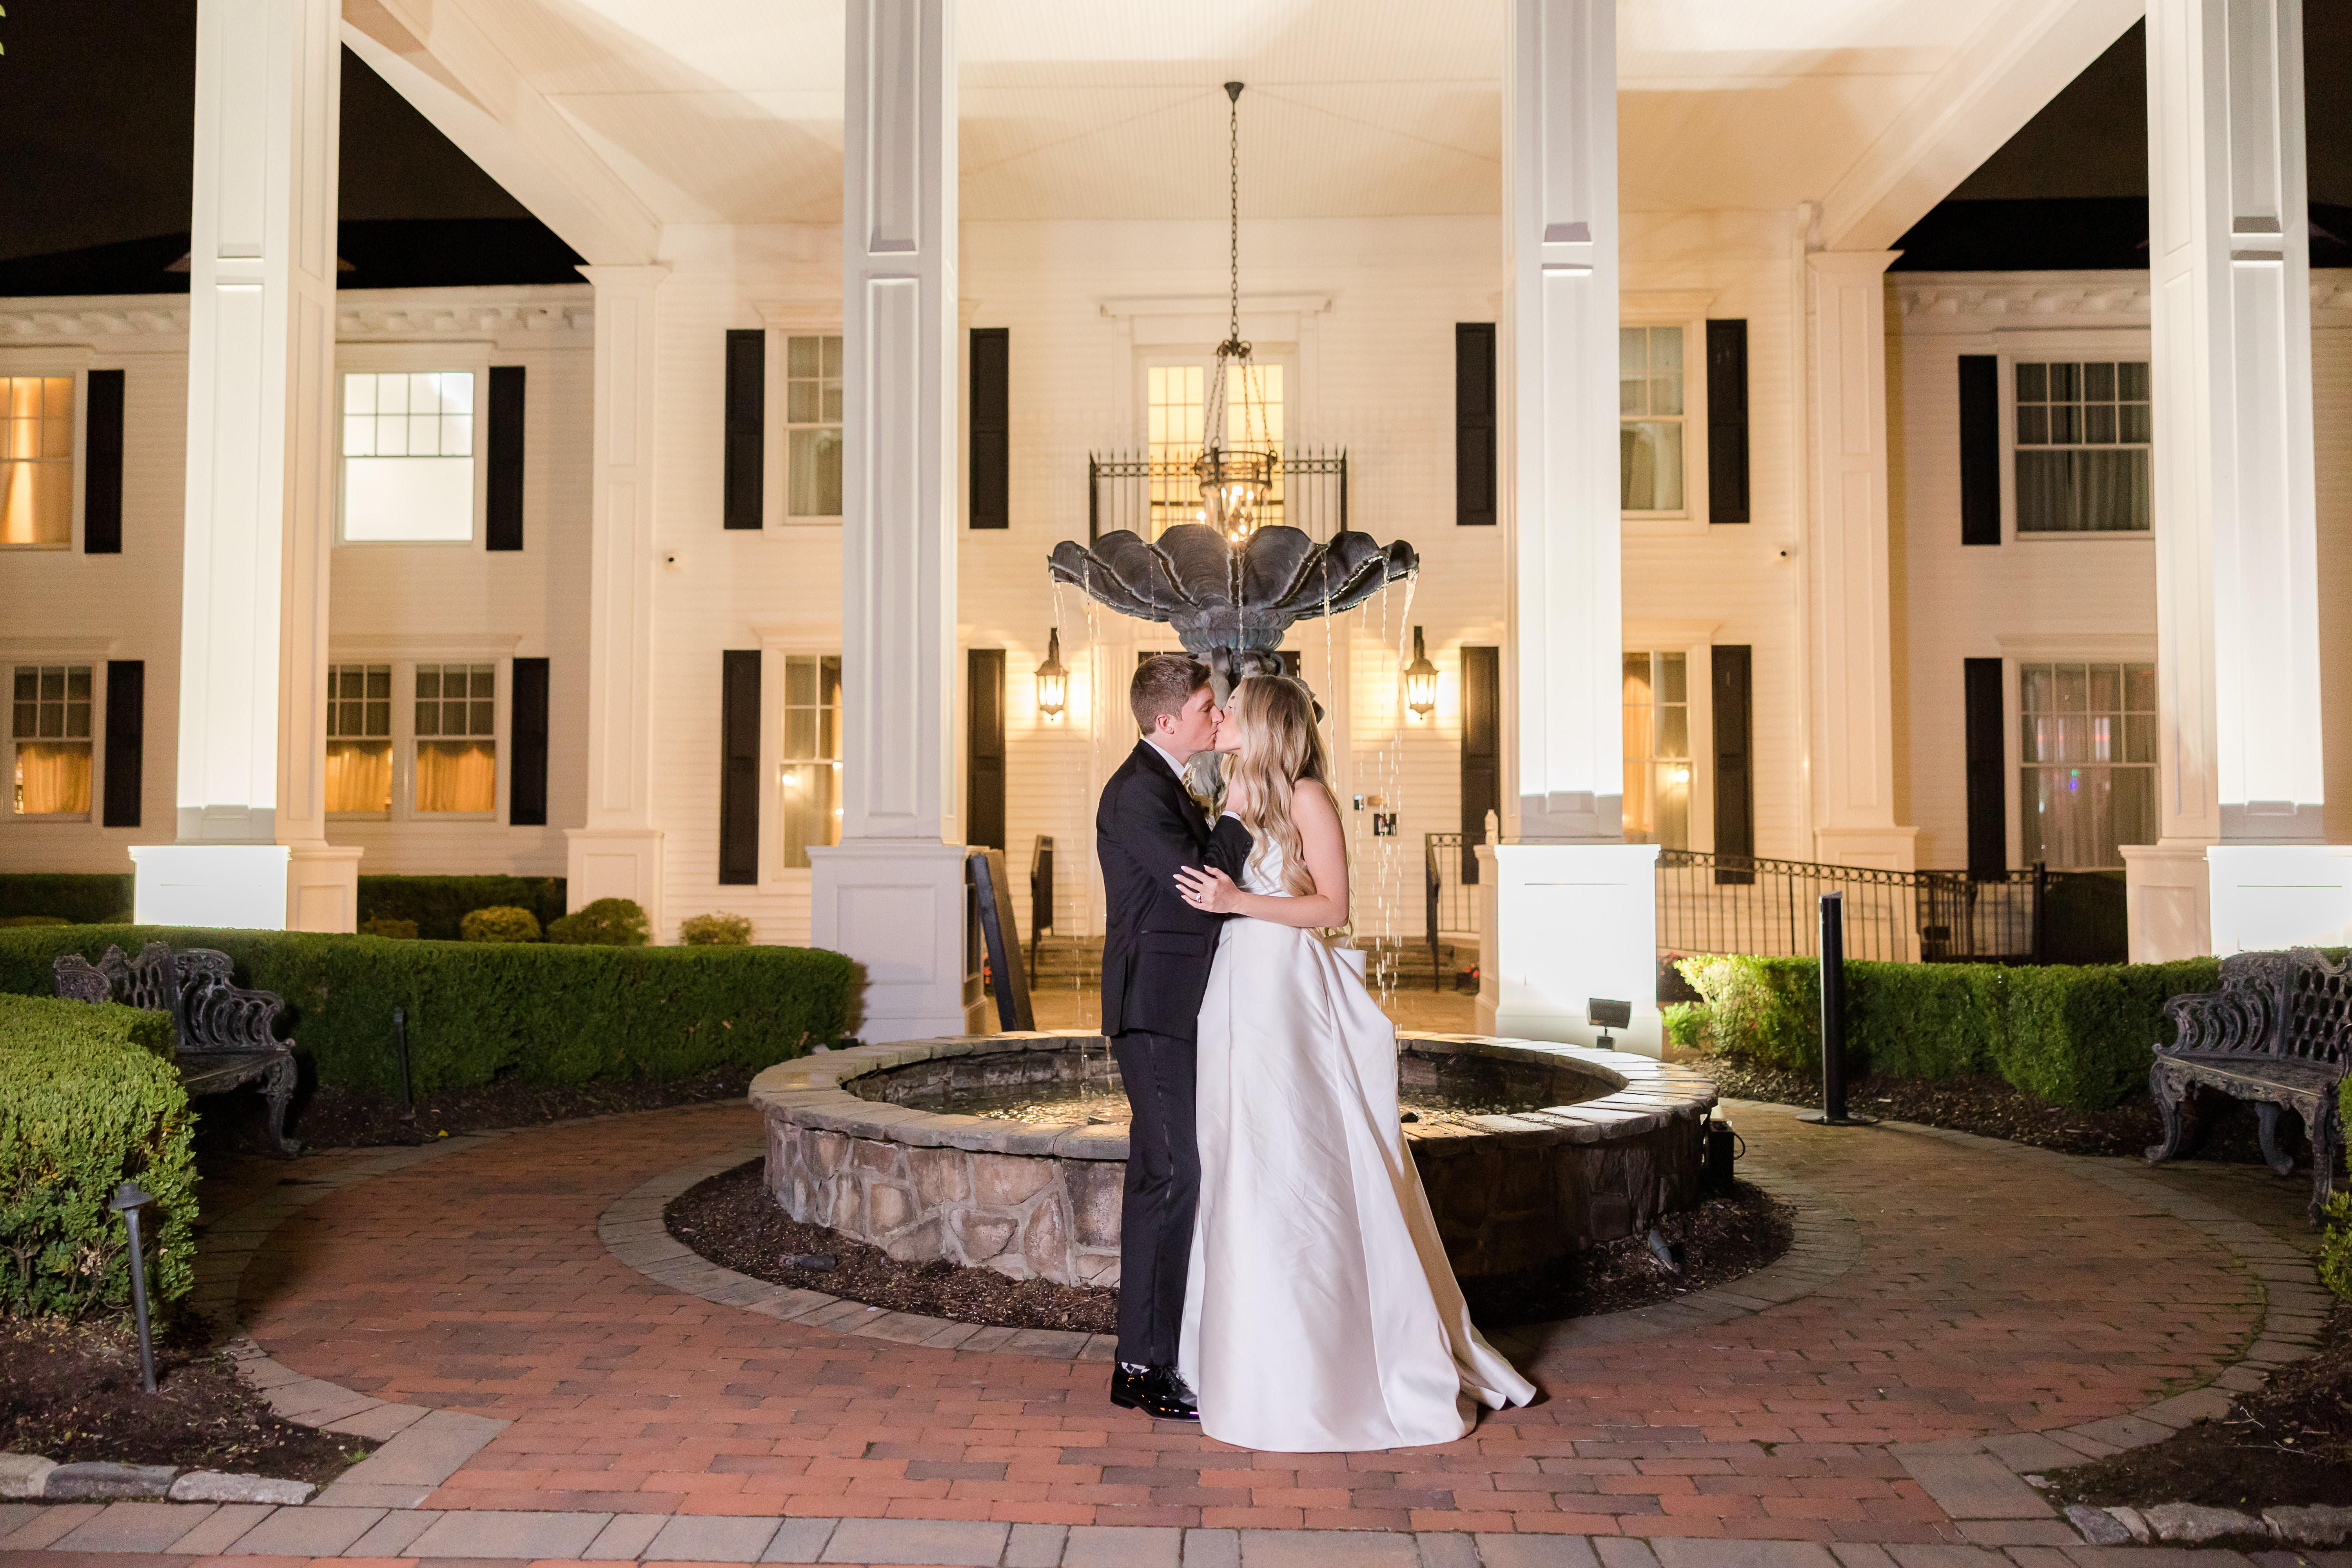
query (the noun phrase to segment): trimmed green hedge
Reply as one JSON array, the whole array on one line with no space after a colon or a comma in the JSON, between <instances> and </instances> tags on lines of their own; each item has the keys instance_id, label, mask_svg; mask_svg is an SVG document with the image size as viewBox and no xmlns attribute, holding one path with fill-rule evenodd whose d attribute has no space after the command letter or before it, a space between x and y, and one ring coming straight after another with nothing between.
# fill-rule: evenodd
<instances>
[{"instance_id":1,"label":"trimmed green hedge","mask_svg":"<svg viewBox=\"0 0 2352 1568\"><path fill-rule=\"evenodd\" d=\"M185 1294L192 1283L194 1173L188 1101L171 1062L172 1026L168 1014L31 996L0 995L0 1310L11 1315L84 1315L93 1310L127 1310L131 1300L126 1226L106 1205L121 1181L135 1180L158 1201L142 1221L150 1250L150 1300L162 1304Z\"/></svg>"},{"instance_id":2,"label":"trimmed green hedge","mask_svg":"<svg viewBox=\"0 0 2352 1568\"><path fill-rule=\"evenodd\" d=\"M0 873L0 916L56 916L78 924L109 921L133 909L134 878L128 874Z\"/></svg>"},{"instance_id":3,"label":"trimmed green hedge","mask_svg":"<svg viewBox=\"0 0 2352 1568\"><path fill-rule=\"evenodd\" d=\"M0 993L53 994L53 958L72 952L95 960L110 942L132 952L145 941L221 949L233 958L237 983L278 994L289 1005L278 1030L291 1037L320 1081L397 1092L391 1019L394 1006L405 1007L414 1086L419 1090L481 1085L508 1071L528 1083L571 1084L608 1079L676 1079L725 1064L764 1068L853 1031L862 976L851 960L826 951L783 947L620 948L442 942L258 931L83 926L0 931Z\"/></svg>"},{"instance_id":4,"label":"trimmed green hedge","mask_svg":"<svg viewBox=\"0 0 2352 1568\"><path fill-rule=\"evenodd\" d=\"M2325 1208L2326 1229L2318 1261L2318 1272L2323 1283L2339 1296L2352 1300L2352 1190L2332 1195ZM2340 1126L2352 1130L2352 1078L2347 1078L2339 1087ZM2347 1163L2352 1163L2352 1148L2346 1151Z\"/></svg>"},{"instance_id":5,"label":"trimmed green hedge","mask_svg":"<svg viewBox=\"0 0 2352 1568\"><path fill-rule=\"evenodd\" d=\"M1858 962L1846 964L1849 1060L1858 1069L1920 1079L1992 1073L2052 1103L2091 1110L2113 1105L2144 1087L2154 1045L2172 1037L2161 1008L2170 995L2219 989L2220 961L2204 957L2166 964L2016 967L1973 964L1911 964ZM1709 1047L1805 1073L1821 1070L1818 963L1803 958L1702 957L1682 960L1683 973L1707 1000L1704 1028Z\"/></svg>"},{"instance_id":6,"label":"trimmed green hedge","mask_svg":"<svg viewBox=\"0 0 2352 1568\"><path fill-rule=\"evenodd\" d=\"M460 941L462 917L475 910L493 907L517 907L531 911L542 928L564 915L568 888L564 879L503 876L362 876L358 879L357 920L362 922L372 920L405 920L416 922L418 937L430 940Z\"/></svg>"}]
</instances>

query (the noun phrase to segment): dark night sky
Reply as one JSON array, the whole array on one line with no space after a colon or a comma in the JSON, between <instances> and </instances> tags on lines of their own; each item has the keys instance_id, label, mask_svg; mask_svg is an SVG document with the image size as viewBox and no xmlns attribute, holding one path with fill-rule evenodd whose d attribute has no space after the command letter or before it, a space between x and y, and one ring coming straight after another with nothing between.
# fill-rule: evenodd
<instances>
[{"instance_id":1,"label":"dark night sky","mask_svg":"<svg viewBox=\"0 0 2352 1568\"><path fill-rule=\"evenodd\" d=\"M194 0L12 0L0 36L0 259L185 231L193 132ZM1953 194L1956 200L2145 196L2144 32L2137 26ZM524 218L528 213L347 50L343 87L341 216L347 220ZM2305 7L2311 199L2352 207L2352 117L2340 110L2352 82L2352 4Z\"/></svg>"}]
</instances>

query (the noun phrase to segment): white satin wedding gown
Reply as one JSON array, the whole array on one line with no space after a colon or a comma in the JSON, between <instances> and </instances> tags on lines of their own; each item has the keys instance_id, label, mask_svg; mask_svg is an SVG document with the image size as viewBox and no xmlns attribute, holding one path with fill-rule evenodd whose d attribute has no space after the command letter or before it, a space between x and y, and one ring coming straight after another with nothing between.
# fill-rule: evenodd
<instances>
[{"instance_id":1,"label":"white satin wedding gown","mask_svg":"<svg viewBox=\"0 0 2352 1568\"><path fill-rule=\"evenodd\" d=\"M1179 1352L1179 1371L1197 1394L1203 1433L1251 1449L1287 1452L1351 1451L1449 1443L1475 1427L1475 1401L1493 1408L1528 1404L1536 1391L1473 1327L1399 1124L1395 1031L1350 964L1312 932L1246 917L1224 922L1199 1020L1197 1112L1202 1178ZM1244 890L1283 897L1280 847L1266 840L1243 878Z\"/></svg>"}]
</instances>

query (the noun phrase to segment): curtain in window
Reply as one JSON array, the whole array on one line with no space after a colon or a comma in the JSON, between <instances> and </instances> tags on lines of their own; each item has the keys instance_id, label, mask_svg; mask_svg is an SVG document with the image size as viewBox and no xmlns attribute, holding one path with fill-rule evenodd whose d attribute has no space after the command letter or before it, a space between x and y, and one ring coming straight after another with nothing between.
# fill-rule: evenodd
<instances>
[{"instance_id":1,"label":"curtain in window","mask_svg":"<svg viewBox=\"0 0 2352 1568\"><path fill-rule=\"evenodd\" d=\"M89 813L91 795L91 753L88 745L20 742L16 747L17 810L24 815Z\"/></svg>"},{"instance_id":2,"label":"curtain in window","mask_svg":"<svg viewBox=\"0 0 2352 1568\"><path fill-rule=\"evenodd\" d=\"M1621 426L1621 509L1628 511L1678 510L1683 508L1683 428L1679 422L1626 421Z\"/></svg>"},{"instance_id":3,"label":"curtain in window","mask_svg":"<svg viewBox=\"0 0 2352 1568\"><path fill-rule=\"evenodd\" d=\"M2147 530L2152 514L2152 480L2147 451L2137 449L2089 450L2084 449L2035 450L2021 448L2016 455L2018 527L2021 531L2095 531Z\"/></svg>"},{"instance_id":4,"label":"curtain in window","mask_svg":"<svg viewBox=\"0 0 2352 1568\"><path fill-rule=\"evenodd\" d=\"M495 744L489 742L420 742L417 748L416 811L486 813L495 810Z\"/></svg>"},{"instance_id":5,"label":"curtain in window","mask_svg":"<svg viewBox=\"0 0 2352 1568\"><path fill-rule=\"evenodd\" d=\"M392 784L392 756L390 741L368 742L330 742L326 751L326 810L330 812L380 813L389 812Z\"/></svg>"}]
</instances>

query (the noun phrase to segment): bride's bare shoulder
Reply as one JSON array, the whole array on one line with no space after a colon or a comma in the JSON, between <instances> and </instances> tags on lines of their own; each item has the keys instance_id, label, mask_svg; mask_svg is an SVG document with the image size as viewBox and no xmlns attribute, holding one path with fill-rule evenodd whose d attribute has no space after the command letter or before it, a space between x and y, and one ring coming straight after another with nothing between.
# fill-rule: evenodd
<instances>
[{"instance_id":1,"label":"bride's bare shoulder","mask_svg":"<svg viewBox=\"0 0 2352 1568\"><path fill-rule=\"evenodd\" d=\"M1302 780L1294 790L1292 805L1294 817L1302 827L1311 825L1337 825L1339 819L1336 800L1328 786L1320 781Z\"/></svg>"}]
</instances>

